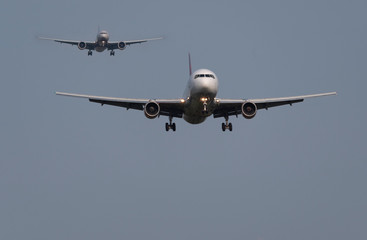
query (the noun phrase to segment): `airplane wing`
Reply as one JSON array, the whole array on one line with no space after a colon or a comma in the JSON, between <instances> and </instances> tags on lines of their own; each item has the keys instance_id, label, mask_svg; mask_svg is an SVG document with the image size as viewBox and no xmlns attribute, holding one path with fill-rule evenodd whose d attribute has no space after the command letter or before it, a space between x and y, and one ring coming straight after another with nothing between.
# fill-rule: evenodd
<instances>
[{"instance_id":1,"label":"airplane wing","mask_svg":"<svg viewBox=\"0 0 367 240\"><path fill-rule=\"evenodd\" d=\"M182 99L144 99L122 98L108 97L88 95L59 92L56 92L57 95L68 96L72 97L87 98L90 102L94 102L102 105L110 105L115 106L122 107L127 109L144 110L145 105L151 101L157 102L160 106L160 110L159 115L176 117L177 118L182 118L184 109L184 105L185 101Z\"/></svg>"},{"instance_id":2,"label":"airplane wing","mask_svg":"<svg viewBox=\"0 0 367 240\"><path fill-rule=\"evenodd\" d=\"M149 41L164 39L161 37L159 38L144 39L140 40L134 40L114 42L108 42L108 48L109 50L118 49L122 49L127 45L142 43ZM119 45L120 43L120 47Z\"/></svg>"},{"instance_id":3,"label":"airplane wing","mask_svg":"<svg viewBox=\"0 0 367 240\"><path fill-rule=\"evenodd\" d=\"M214 118L222 117L241 114L242 112L241 108L243 103L247 102L251 102L255 104L258 110L261 109L266 109L279 106L286 105L291 105L294 103L303 102L307 98L321 97L324 96L336 95L336 92L331 92L327 93L307 95L288 97L276 98L252 99L217 99L217 107L213 114Z\"/></svg>"},{"instance_id":4,"label":"airplane wing","mask_svg":"<svg viewBox=\"0 0 367 240\"><path fill-rule=\"evenodd\" d=\"M81 42L85 43L86 45L85 49L88 49L93 50L95 48L96 44L95 42L91 42L77 41L71 40L55 39L51 38L37 37L40 39L45 40L49 40L57 42L62 43L73 45L77 45Z\"/></svg>"}]
</instances>

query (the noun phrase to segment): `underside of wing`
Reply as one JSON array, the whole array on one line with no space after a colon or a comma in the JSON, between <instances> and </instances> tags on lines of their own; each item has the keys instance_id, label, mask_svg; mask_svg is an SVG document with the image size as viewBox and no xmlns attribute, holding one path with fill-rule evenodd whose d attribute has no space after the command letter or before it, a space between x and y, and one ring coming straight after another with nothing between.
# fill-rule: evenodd
<instances>
[{"instance_id":1,"label":"underside of wing","mask_svg":"<svg viewBox=\"0 0 367 240\"><path fill-rule=\"evenodd\" d=\"M112 42L108 42L107 47L109 50L113 50L118 49L123 50L125 49L127 45L135 44L147 42L147 41L158 40L163 39L161 38L153 38L151 39L133 40L125 41L121 41L117 42L117 41Z\"/></svg>"},{"instance_id":2,"label":"underside of wing","mask_svg":"<svg viewBox=\"0 0 367 240\"><path fill-rule=\"evenodd\" d=\"M134 40L124 41L126 45L136 44L145 42L149 41L160 40L164 38L161 37L159 38L144 39L140 40Z\"/></svg>"},{"instance_id":3,"label":"underside of wing","mask_svg":"<svg viewBox=\"0 0 367 240\"><path fill-rule=\"evenodd\" d=\"M324 96L336 95L336 92L331 92L329 93L315 94L290 97L275 98L253 99L217 99L217 105L216 109L213 114L214 118L223 117L234 115L238 115L243 113L243 107L245 103L250 103L256 106L255 111L261 109L266 109L279 106L286 105L291 105L294 103L303 102L307 98L321 97Z\"/></svg>"},{"instance_id":4,"label":"underside of wing","mask_svg":"<svg viewBox=\"0 0 367 240\"><path fill-rule=\"evenodd\" d=\"M95 42L87 42L81 41L67 40L59 39L49 38L39 37L39 39L46 40L54 41L60 43L73 45L77 45L80 49L88 49L93 50L95 47Z\"/></svg>"},{"instance_id":5,"label":"underside of wing","mask_svg":"<svg viewBox=\"0 0 367 240\"><path fill-rule=\"evenodd\" d=\"M145 107L148 103L152 103L157 104L159 111L157 114L158 115L170 116L180 118L182 117L184 108L184 101L181 99L154 99L156 100L148 99L122 98L108 97L88 95L59 92L56 92L57 95L67 96L71 97L86 98L91 102L98 103L102 105L109 105L121 107L128 109L140 110L144 111Z\"/></svg>"}]
</instances>

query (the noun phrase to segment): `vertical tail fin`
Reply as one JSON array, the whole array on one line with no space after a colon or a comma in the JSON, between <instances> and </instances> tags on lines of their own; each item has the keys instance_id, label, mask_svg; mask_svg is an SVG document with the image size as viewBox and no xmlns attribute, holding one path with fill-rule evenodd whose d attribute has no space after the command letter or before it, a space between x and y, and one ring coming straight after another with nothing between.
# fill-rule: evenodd
<instances>
[{"instance_id":1,"label":"vertical tail fin","mask_svg":"<svg viewBox=\"0 0 367 240\"><path fill-rule=\"evenodd\" d=\"M189 71L190 77L192 75L192 71L191 58L190 53L188 54L189 60Z\"/></svg>"}]
</instances>

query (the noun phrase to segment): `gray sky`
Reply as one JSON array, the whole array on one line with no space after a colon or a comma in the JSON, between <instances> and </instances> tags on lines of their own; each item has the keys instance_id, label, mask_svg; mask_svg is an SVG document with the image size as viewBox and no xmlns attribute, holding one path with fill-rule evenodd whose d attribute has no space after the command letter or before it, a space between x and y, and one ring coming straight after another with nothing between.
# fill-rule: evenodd
<instances>
[{"instance_id":1,"label":"gray sky","mask_svg":"<svg viewBox=\"0 0 367 240\"><path fill-rule=\"evenodd\" d=\"M1 109L0 128L0 239L19 240L110 239L190 240L201 239L222 240L353 239L367 239L367 194L366 129L367 115L365 108L367 81L367 1L309 1L167 1L6 1L0 2L0 29L2 33L0 48L1 79L0 98ZM181 97L188 78L187 52L191 52L193 69L208 68L216 73L220 81L219 98L251 98L278 97L337 91L339 96L311 99L299 104L260 111L254 119L230 118L235 131L223 133L220 126L224 119L209 118L201 125L192 125L176 118L177 132L164 132L166 117L150 120L144 117L143 112L90 103L86 100L55 96L54 91L61 91L119 97L170 98ZM110 57L108 52L94 53L92 57L72 46L37 40L35 35L80 40L94 40L99 26L110 32L110 40L127 40L165 36L164 40L129 47L124 51L116 51L116 57Z\"/></svg>"}]
</instances>

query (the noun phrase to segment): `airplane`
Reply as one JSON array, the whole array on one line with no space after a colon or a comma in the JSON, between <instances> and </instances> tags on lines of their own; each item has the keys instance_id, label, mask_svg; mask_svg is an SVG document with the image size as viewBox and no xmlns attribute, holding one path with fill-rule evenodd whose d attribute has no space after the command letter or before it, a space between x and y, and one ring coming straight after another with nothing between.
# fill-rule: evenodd
<instances>
[{"instance_id":1,"label":"airplane","mask_svg":"<svg viewBox=\"0 0 367 240\"><path fill-rule=\"evenodd\" d=\"M160 116L169 116L169 123L164 124L166 131L172 130L176 132L176 124L172 122L173 118L182 118L187 122L191 124L198 124L204 122L211 114L215 118L223 117L226 123L222 123L222 131L232 131L233 128L232 123L229 123L229 116L237 116L241 114L245 119L251 119L255 117L257 110L286 105L291 105L294 103L303 102L304 99L323 96L336 95L336 92L332 92L317 94L289 97L256 99L225 99L216 97L218 90L218 79L215 73L207 69L202 69L192 72L191 65L191 59L189 54L189 68L190 76L182 98L172 99L146 99L124 98L108 97L88 95L60 92L55 92L58 95L83 98L87 98L91 102L98 103L102 105L109 105L121 107L128 109L142 110L148 119L153 119Z\"/></svg>"},{"instance_id":2,"label":"airplane","mask_svg":"<svg viewBox=\"0 0 367 240\"><path fill-rule=\"evenodd\" d=\"M88 49L88 56L92 56L92 50L94 50L98 52L102 52L107 49L108 50L110 50L110 56L114 56L115 54L115 49L124 50L128 45L146 42L149 41L158 40L162 39L162 37L158 38L144 39L140 40L118 41L109 41L109 36L108 32L103 30L98 33L95 41L93 42L80 41L66 40L41 37L38 38L45 40L49 40L61 43L69 44L73 45L77 45L80 50Z\"/></svg>"}]
</instances>

